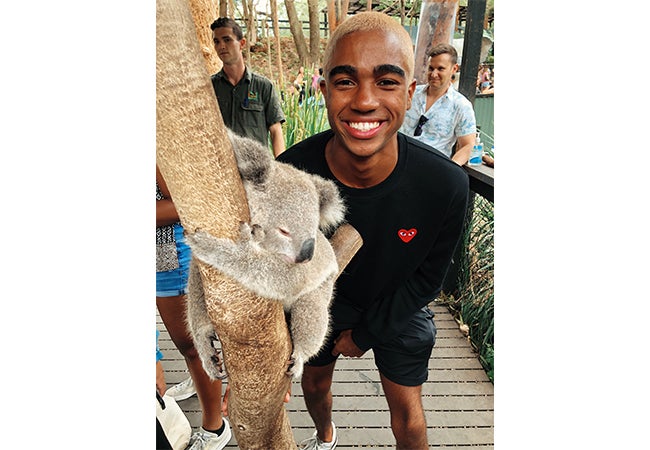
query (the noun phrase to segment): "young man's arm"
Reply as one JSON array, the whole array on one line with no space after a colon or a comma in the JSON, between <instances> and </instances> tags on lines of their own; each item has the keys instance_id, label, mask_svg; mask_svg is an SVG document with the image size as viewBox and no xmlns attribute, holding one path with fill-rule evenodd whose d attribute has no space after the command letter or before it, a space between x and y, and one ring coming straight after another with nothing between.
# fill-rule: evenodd
<instances>
[{"instance_id":1,"label":"young man's arm","mask_svg":"<svg viewBox=\"0 0 650 450\"><path fill-rule=\"evenodd\" d=\"M451 159L459 165L462 166L468 162L471 151L475 143L475 132L467 135L459 137L457 141L457 150L454 154Z\"/></svg>"},{"instance_id":2,"label":"young man's arm","mask_svg":"<svg viewBox=\"0 0 650 450\"><path fill-rule=\"evenodd\" d=\"M269 127L269 129L274 156L276 157L285 151L285 144L281 122L276 122Z\"/></svg>"}]
</instances>

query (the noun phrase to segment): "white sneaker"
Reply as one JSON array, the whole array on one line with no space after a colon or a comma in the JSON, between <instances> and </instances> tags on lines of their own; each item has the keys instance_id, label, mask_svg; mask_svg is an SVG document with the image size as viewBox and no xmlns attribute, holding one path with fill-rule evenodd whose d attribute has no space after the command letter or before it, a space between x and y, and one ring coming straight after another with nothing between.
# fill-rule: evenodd
<instances>
[{"instance_id":1,"label":"white sneaker","mask_svg":"<svg viewBox=\"0 0 650 450\"><path fill-rule=\"evenodd\" d=\"M221 435L216 435L215 433L209 432L200 427L198 431L193 434L188 445L185 450L220 450L224 449L231 439L232 435L231 429L229 423L226 418L222 418L225 426Z\"/></svg>"},{"instance_id":2,"label":"white sneaker","mask_svg":"<svg viewBox=\"0 0 650 450\"><path fill-rule=\"evenodd\" d=\"M299 448L303 450L331 450L335 449L338 441L337 433L335 424L332 421L333 433L333 437L331 442L324 442L319 439L316 432L314 432L313 436L301 442Z\"/></svg>"},{"instance_id":3,"label":"white sneaker","mask_svg":"<svg viewBox=\"0 0 650 450\"><path fill-rule=\"evenodd\" d=\"M187 379L167 389L166 394L171 397L178 401L184 400L196 394L196 391L194 383L191 377L188 377Z\"/></svg>"}]
</instances>

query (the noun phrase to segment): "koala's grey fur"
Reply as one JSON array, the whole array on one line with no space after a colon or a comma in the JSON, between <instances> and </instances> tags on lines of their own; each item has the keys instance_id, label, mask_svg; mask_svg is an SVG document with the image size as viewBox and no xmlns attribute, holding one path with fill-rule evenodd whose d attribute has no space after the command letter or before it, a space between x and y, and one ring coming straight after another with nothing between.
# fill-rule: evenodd
<instances>
[{"instance_id":1,"label":"koala's grey fur","mask_svg":"<svg viewBox=\"0 0 650 450\"><path fill-rule=\"evenodd\" d=\"M333 249L323 233L330 231L343 221L345 208L336 186L332 181L301 171L290 165L275 161L268 150L256 141L238 136L229 132L250 209L251 223L242 223L238 240L218 238L201 231L192 234L186 231L186 238L194 257L215 268L259 296L280 301L291 317L290 330L293 344L292 365L288 373L297 379L301 376L304 363L320 349L328 332L330 303L338 266ZM218 353L213 346L216 334L207 315L200 275L197 271L196 263L192 260L188 285L188 320L198 353L208 374L215 379L225 376Z\"/></svg>"}]
</instances>

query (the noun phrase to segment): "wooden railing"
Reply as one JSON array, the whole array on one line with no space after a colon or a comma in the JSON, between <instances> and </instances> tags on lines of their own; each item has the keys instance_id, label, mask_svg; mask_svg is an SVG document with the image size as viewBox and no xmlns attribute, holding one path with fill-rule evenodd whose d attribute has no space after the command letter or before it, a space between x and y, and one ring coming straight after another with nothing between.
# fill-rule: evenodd
<instances>
[{"instance_id":1,"label":"wooden railing","mask_svg":"<svg viewBox=\"0 0 650 450\"><path fill-rule=\"evenodd\" d=\"M494 168L488 166L484 164L480 166L471 166L467 165L463 166L469 176L471 191L475 192L491 202L494 202Z\"/></svg>"}]
</instances>

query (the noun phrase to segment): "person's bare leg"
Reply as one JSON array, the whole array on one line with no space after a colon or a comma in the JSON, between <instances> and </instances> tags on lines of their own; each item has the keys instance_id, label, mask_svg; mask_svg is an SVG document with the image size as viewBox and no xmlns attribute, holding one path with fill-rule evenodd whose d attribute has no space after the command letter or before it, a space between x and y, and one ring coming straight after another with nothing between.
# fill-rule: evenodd
<instances>
[{"instance_id":1,"label":"person's bare leg","mask_svg":"<svg viewBox=\"0 0 650 450\"><path fill-rule=\"evenodd\" d=\"M428 450L427 429L421 398L421 394L422 386L405 386L399 385L389 380L381 374L380 375L383 388L389 406L391 421L391 428L396 440L396 450Z\"/></svg>"},{"instance_id":2,"label":"person's bare leg","mask_svg":"<svg viewBox=\"0 0 650 450\"><path fill-rule=\"evenodd\" d=\"M211 380L204 369L186 325L186 300L184 295L179 297L155 297L159 313L172 340L179 351L185 359L190 375L194 382L202 412L202 427L207 430L218 430L222 425L221 403L222 385L221 380Z\"/></svg>"},{"instance_id":3,"label":"person's bare leg","mask_svg":"<svg viewBox=\"0 0 650 450\"><path fill-rule=\"evenodd\" d=\"M301 382L305 403L308 411L315 425L318 438L324 442L331 442L333 438L332 415L332 398L331 387L334 369L336 361L330 364L322 367L305 366Z\"/></svg>"}]
</instances>

